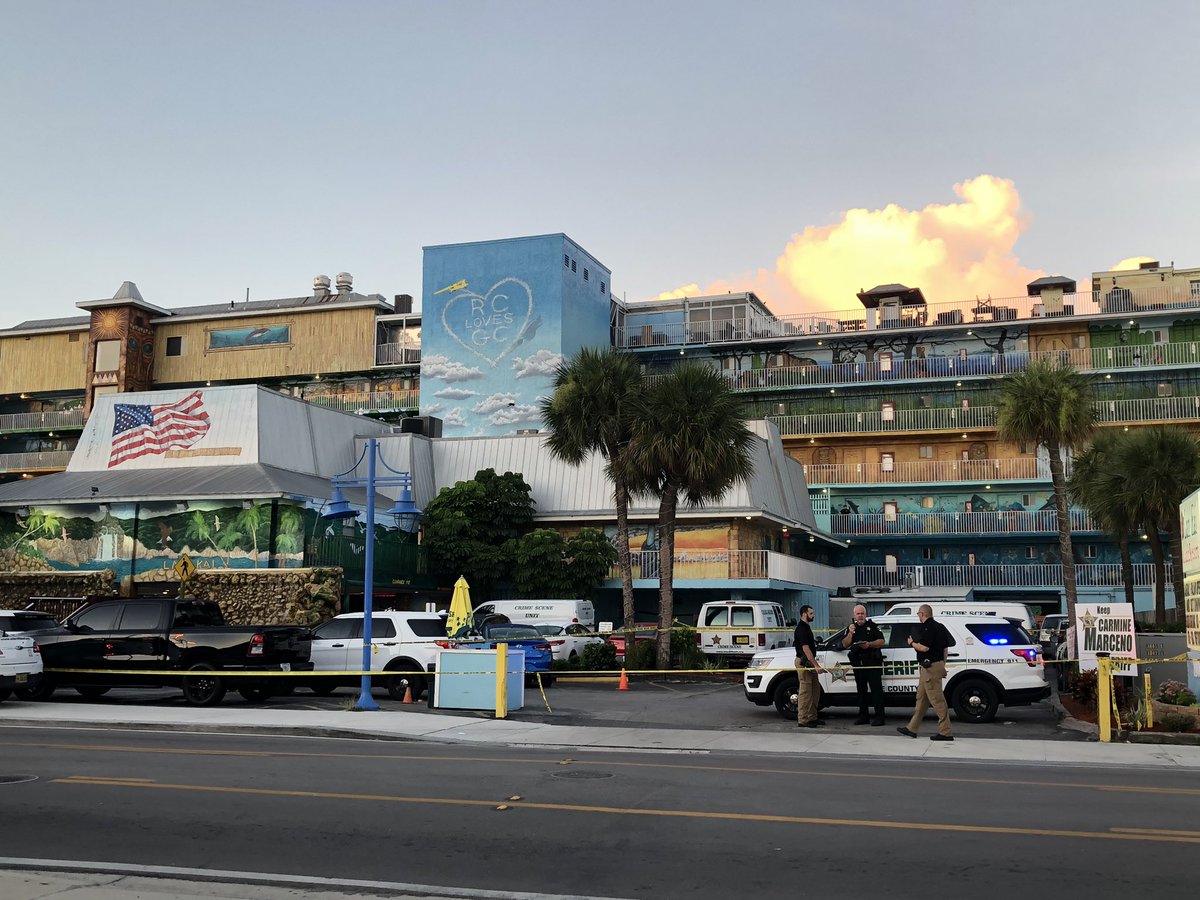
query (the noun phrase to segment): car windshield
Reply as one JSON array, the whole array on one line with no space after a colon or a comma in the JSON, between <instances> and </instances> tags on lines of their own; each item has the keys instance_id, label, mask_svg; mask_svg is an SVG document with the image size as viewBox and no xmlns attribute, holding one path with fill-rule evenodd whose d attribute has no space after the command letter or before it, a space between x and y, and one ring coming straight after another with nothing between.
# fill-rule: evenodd
<instances>
[{"instance_id":1,"label":"car windshield","mask_svg":"<svg viewBox=\"0 0 1200 900\"><path fill-rule=\"evenodd\" d=\"M534 626L538 633L546 636L560 634L563 630L563 626L545 623Z\"/></svg>"},{"instance_id":2,"label":"car windshield","mask_svg":"<svg viewBox=\"0 0 1200 900\"><path fill-rule=\"evenodd\" d=\"M489 628L488 637L492 640L510 640L535 639L542 636L536 627L525 625L502 625Z\"/></svg>"},{"instance_id":3,"label":"car windshield","mask_svg":"<svg viewBox=\"0 0 1200 900\"><path fill-rule=\"evenodd\" d=\"M967 627L971 634L983 643L990 646L1030 646L1036 643L1024 628L1019 625L1009 622L1002 623L969 623Z\"/></svg>"},{"instance_id":4,"label":"car windshield","mask_svg":"<svg viewBox=\"0 0 1200 900\"><path fill-rule=\"evenodd\" d=\"M16 613L0 615L0 630L5 631L19 632L49 629L59 626L57 620L48 614L18 612Z\"/></svg>"}]
</instances>

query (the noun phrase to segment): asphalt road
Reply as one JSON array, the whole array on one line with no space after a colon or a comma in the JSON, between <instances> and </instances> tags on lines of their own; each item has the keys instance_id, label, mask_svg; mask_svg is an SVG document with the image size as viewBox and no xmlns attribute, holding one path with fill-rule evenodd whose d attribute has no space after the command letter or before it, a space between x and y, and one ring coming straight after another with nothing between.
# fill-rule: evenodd
<instances>
[{"instance_id":1,"label":"asphalt road","mask_svg":"<svg viewBox=\"0 0 1200 900\"><path fill-rule=\"evenodd\" d=\"M0 799L5 856L86 860L416 883L481 889L628 897L793 896L930 898L970 894L973 900L1027 894L1125 898L1134 890L1170 898L1194 891L1200 815L1200 787L1175 771L807 758L783 760L749 755L613 753L559 754L522 749L307 738L93 731L0 727Z\"/></svg>"},{"instance_id":2,"label":"asphalt road","mask_svg":"<svg viewBox=\"0 0 1200 900\"><path fill-rule=\"evenodd\" d=\"M615 683L560 683L544 691L545 701L536 689L526 689L526 708L511 714L511 719L554 724L660 728L713 729L742 732L795 732L795 722L782 718L773 706L759 707L746 700L740 682L722 681L690 682L633 679L629 692L617 692ZM1084 735L1059 728L1057 716L1047 701L1023 707L1001 707L995 722L984 724L961 723L951 714L955 734L966 737L1054 740L1083 740ZM53 702L70 703L185 705L178 689L144 690L114 689L98 701L86 701L70 688L59 688ZM265 706L308 709L343 709L358 696L357 688L342 687L328 697L318 697L303 687L288 696L271 698ZM894 733L894 726L907 723L912 708L889 708L885 729L851 725L858 710L844 707L822 711L830 730ZM383 710L399 709L439 715L441 711L428 709L425 704L407 705L391 700L382 688L374 690L373 698ZM247 704L232 691L223 702L227 704ZM932 734L937 719L931 711L924 730ZM465 715L463 710L451 710L448 714Z\"/></svg>"}]
</instances>

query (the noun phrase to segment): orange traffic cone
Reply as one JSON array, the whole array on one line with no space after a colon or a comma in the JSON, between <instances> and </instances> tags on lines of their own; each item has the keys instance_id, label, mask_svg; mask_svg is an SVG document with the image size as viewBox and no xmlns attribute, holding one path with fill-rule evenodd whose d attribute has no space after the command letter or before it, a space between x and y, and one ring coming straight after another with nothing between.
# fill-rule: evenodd
<instances>
[{"instance_id":1,"label":"orange traffic cone","mask_svg":"<svg viewBox=\"0 0 1200 900\"><path fill-rule=\"evenodd\" d=\"M623 666L621 673L617 690L620 691L629 691L629 686L627 674L625 669Z\"/></svg>"},{"instance_id":2,"label":"orange traffic cone","mask_svg":"<svg viewBox=\"0 0 1200 900\"><path fill-rule=\"evenodd\" d=\"M411 685L406 685L406 689L402 701L403 704L411 704L415 701L413 699Z\"/></svg>"}]
</instances>

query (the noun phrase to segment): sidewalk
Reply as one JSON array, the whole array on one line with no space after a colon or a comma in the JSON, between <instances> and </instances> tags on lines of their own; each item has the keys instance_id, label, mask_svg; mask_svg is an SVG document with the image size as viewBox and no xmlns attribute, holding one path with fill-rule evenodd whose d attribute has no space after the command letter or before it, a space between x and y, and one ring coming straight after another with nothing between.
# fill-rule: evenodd
<instances>
[{"instance_id":1,"label":"sidewalk","mask_svg":"<svg viewBox=\"0 0 1200 900\"><path fill-rule=\"evenodd\" d=\"M142 729L229 733L280 733L306 736L414 740L472 745L487 744L561 750L601 750L779 754L791 756L852 756L906 760L925 758L1006 763L1168 768L1200 771L1200 747L1166 745L962 738L952 743L930 742L925 734L913 741L888 728L885 733L826 733L810 728L797 733L744 733L725 731L559 725L448 714L432 715L396 710L373 712L249 708L232 705L207 708L121 707L44 702L0 705L0 725L100 727L106 729Z\"/></svg>"}]
</instances>

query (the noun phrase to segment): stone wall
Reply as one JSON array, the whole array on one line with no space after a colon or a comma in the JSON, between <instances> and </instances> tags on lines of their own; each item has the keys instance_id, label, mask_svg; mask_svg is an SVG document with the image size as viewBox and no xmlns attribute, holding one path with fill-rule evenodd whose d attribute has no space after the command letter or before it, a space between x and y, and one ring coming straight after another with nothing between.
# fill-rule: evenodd
<instances>
[{"instance_id":1,"label":"stone wall","mask_svg":"<svg viewBox=\"0 0 1200 900\"><path fill-rule=\"evenodd\" d=\"M82 598L92 596L117 596L113 573L108 569L96 571L67 572L53 571L0 571L0 609L24 609L34 597L67 598ZM80 603L68 603L69 608L64 611L57 608L44 610L60 616L78 607Z\"/></svg>"},{"instance_id":2,"label":"stone wall","mask_svg":"<svg viewBox=\"0 0 1200 900\"><path fill-rule=\"evenodd\" d=\"M313 626L341 613L342 572L341 568L295 568L251 570L208 569L199 571L188 581L185 595L218 602L226 621L231 625L254 624L288 624ZM178 581L173 572L157 570L136 576L137 582Z\"/></svg>"}]
</instances>

